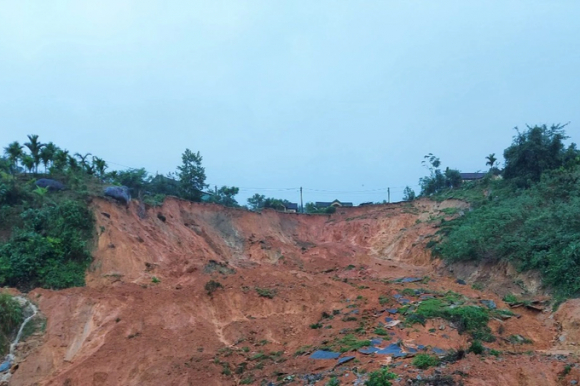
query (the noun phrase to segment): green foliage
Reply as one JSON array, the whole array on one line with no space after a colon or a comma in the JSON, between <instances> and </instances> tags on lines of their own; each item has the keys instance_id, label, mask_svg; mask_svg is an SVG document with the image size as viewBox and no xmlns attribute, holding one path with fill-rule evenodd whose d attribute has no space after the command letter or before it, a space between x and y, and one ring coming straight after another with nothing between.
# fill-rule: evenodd
<instances>
[{"instance_id":1,"label":"green foliage","mask_svg":"<svg viewBox=\"0 0 580 386\"><path fill-rule=\"evenodd\" d=\"M439 158L430 153L424 157L423 165L429 169L430 175L420 179L421 191L421 196L430 196L446 190L457 188L462 184L462 179L459 171L448 167L443 172L439 167L441 163Z\"/></svg>"},{"instance_id":2,"label":"green foliage","mask_svg":"<svg viewBox=\"0 0 580 386\"><path fill-rule=\"evenodd\" d=\"M494 356L497 357L501 356L502 352L494 349L491 349L489 352L489 354Z\"/></svg>"},{"instance_id":3,"label":"green foliage","mask_svg":"<svg viewBox=\"0 0 580 386\"><path fill-rule=\"evenodd\" d=\"M256 193L251 197L247 200L248 205L250 209L255 211L264 208L264 205L266 198L264 195L261 195Z\"/></svg>"},{"instance_id":4,"label":"green foliage","mask_svg":"<svg viewBox=\"0 0 580 386\"><path fill-rule=\"evenodd\" d=\"M504 178L514 180L517 185L521 187L528 187L535 182L540 181L541 177L544 172L567 166L574 161L580 154L576 148L575 144L572 144L566 149L563 141L568 138L565 134L563 128L567 125L553 125L549 128L545 125L540 126L528 127L528 130L524 132L517 131L517 135L513 139L512 145L505 149L504 153L505 163Z\"/></svg>"},{"instance_id":5,"label":"green foliage","mask_svg":"<svg viewBox=\"0 0 580 386\"><path fill-rule=\"evenodd\" d=\"M391 386L392 384L390 381L396 378L396 374L389 371L388 367L384 367L379 370L371 372L369 375L369 380L365 382L365 386Z\"/></svg>"},{"instance_id":6,"label":"green foliage","mask_svg":"<svg viewBox=\"0 0 580 386\"><path fill-rule=\"evenodd\" d=\"M205 182L206 178L205 172L205 168L201 166L202 158L200 152L194 153L187 149L182 155L182 165L178 167L178 174L180 182L180 188L181 196L186 199L197 202L201 201L203 190L208 186Z\"/></svg>"},{"instance_id":7,"label":"green foliage","mask_svg":"<svg viewBox=\"0 0 580 386\"><path fill-rule=\"evenodd\" d=\"M147 183L148 172L143 168L139 169L130 169L122 171L116 171L109 175L112 182L120 185L128 187L130 192L133 197L138 196L139 192L143 190Z\"/></svg>"},{"instance_id":8,"label":"green foliage","mask_svg":"<svg viewBox=\"0 0 580 386\"><path fill-rule=\"evenodd\" d=\"M240 381L240 384L245 384L249 385L254 383L255 381L253 375L251 375L246 378L245 378Z\"/></svg>"},{"instance_id":9,"label":"green foliage","mask_svg":"<svg viewBox=\"0 0 580 386\"><path fill-rule=\"evenodd\" d=\"M552 287L558 296L573 296L580 293L580 165L567 170L558 170L545 173L540 181L525 190L518 189L507 181L499 182L493 194L493 199L485 201L464 215L445 223L440 231L443 241L432 250L448 261L475 260L508 260L521 270L537 269L542 273L544 284Z\"/></svg>"},{"instance_id":10,"label":"green foliage","mask_svg":"<svg viewBox=\"0 0 580 386\"><path fill-rule=\"evenodd\" d=\"M367 347L371 345L371 342L368 340L358 340L354 334L349 334L336 341L335 347L338 347L339 352L343 352L353 351L357 350L363 347Z\"/></svg>"},{"instance_id":11,"label":"green foliage","mask_svg":"<svg viewBox=\"0 0 580 386\"><path fill-rule=\"evenodd\" d=\"M440 361L438 357L427 354L418 354L418 355L414 357L412 364L416 367L420 369L426 369L430 367L434 367L439 365Z\"/></svg>"},{"instance_id":12,"label":"green foliage","mask_svg":"<svg viewBox=\"0 0 580 386\"><path fill-rule=\"evenodd\" d=\"M319 329L323 327L324 326L320 323L313 323L315 324L311 324L310 327L312 329Z\"/></svg>"},{"instance_id":13,"label":"green foliage","mask_svg":"<svg viewBox=\"0 0 580 386\"><path fill-rule=\"evenodd\" d=\"M155 207L162 206L164 201L166 197L166 195L162 194L155 194L153 195L147 195L143 198L143 202L148 205Z\"/></svg>"},{"instance_id":14,"label":"green foliage","mask_svg":"<svg viewBox=\"0 0 580 386\"><path fill-rule=\"evenodd\" d=\"M489 168L491 169L493 168L495 163L497 160L496 156L495 158L495 153L491 153L490 155L486 156L486 165L491 167Z\"/></svg>"},{"instance_id":15,"label":"green foliage","mask_svg":"<svg viewBox=\"0 0 580 386\"><path fill-rule=\"evenodd\" d=\"M23 320L22 309L17 301L10 295L4 292L0 294L0 355L4 355L7 353L9 346L9 341L8 337L14 334L15 330L19 327Z\"/></svg>"},{"instance_id":16,"label":"green foliage","mask_svg":"<svg viewBox=\"0 0 580 386\"><path fill-rule=\"evenodd\" d=\"M504 301L507 303L518 303L518 297L512 294L507 294L503 297L503 301Z\"/></svg>"},{"instance_id":17,"label":"green foliage","mask_svg":"<svg viewBox=\"0 0 580 386\"><path fill-rule=\"evenodd\" d=\"M471 352L475 354L480 355L483 353L485 349L481 342L478 340L474 340L471 344L468 350L468 352Z\"/></svg>"},{"instance_id":18,"label":"green foliage","mask_svg":"<svg viewBox=\"0 0 580 386\"><path fill-rule=\"evenodd\" d=\"M204 288L208 295L211 295L220 288L223 288L223 285L219 282L213 280L209 280L205 285Z\"/></svg>"},{"instance_id":19,"label":"green foliage","mask_svg":"<svg viewBox=\"0 0 580 386\"><path fill-rule=\"evenodd\" d=\"M340 381L336 377L332 377L325 385L326 386L338 386L340 385Z\"/></svg>"},{"instance_id":20,"label":"green foliage","mask_svg":"<svg viewBox=\"0 0 580 386\"><path fill-rule=\"evenodd\" d=\"M210 201L214 203L230 207L238 207L239 205L237 201L233 197L239 193L239 188L233 187L222 186L221 188L216 191L214 195L211 197Z\"/></svg>"},{"instance_id":21,"label":"green foliage","mask_svg":"<svg viewBox=\"0 0 580 386\"><path fill-rule=\"evenodd\" d=\"M46 205L39 208L30 208L21 214L22 228L15 229L9 241L0 245L0 284L14 286L26 289L37 286L56 289L84 285L84 272L92 260L89 243L93 235L94 229L94 219L92 214L84 204L76 201L65 200L58 204Z\"/></svg>"},{"instance_id":22,"label":"green foliage","mask_svg":"<svg viewBox=\"0 0 580 386\"><path fill-rule=\"evenodd\" d=\"M416 198L416 194L414 190L408 186L406 186L403 192L403 201L412 201Z\"/></svg>"},{"instance_id":23,"label":"green foliage","mask_svg":"<svg viewBox=\"0 0 580 386\"><path fill-rule=\"evenodd\" d=\"M407 316L406 324L410 325L417 323L425 324L425 320L439 317L453 322L457 327L459 333L468 333L475 338L487 341L493 341L494 337L491 335L491 331L487 324L489 321L489 315L486 309L477 306L469 305L458 305L461 301L456 293L448 293L444 299L428 299L421 302L415 311Z\"/></svg>"},{"instance_id":24,"label":"green foliage","mask_svg":"<svg viewBox=\"0 0 580 386\"><path fill-rule=\"evenodd\" d=\"M377 327L374 331L375 334L382 336L386 336L388 335L388 331L381 327Z\"/></svg>"},{"instance_id":25,"label":"green foliage","mask_svg":"<svg viewBox=\"0 0 580 386\"><path fill-rule=\"evenodd\" d=\"M267 298L272 299L274 298L276 294L276 290L274 290L266 288L262 288L256 287L255 289L259 296Z\"/></svg>"},{"instance_id":26,"label":"green foliage","mask_svg":"<svg viewBox=\"0 0 580 386\"><path fill-rule=\"evenodd\" d=\"M323 208L321 208L317 207L315 203L311 202L309 202L305 204L305 209L306 213L315 214L331 214L336 212L336 208L335 206L331 206Z\"/></svg>"},{"instance_id":27,"label":"green foliage","mask_svg":"<svg viewBox=\"0 0 580 386\"><path fill-rule=\"evenodd\" d=\"M153 276L151 281L153 282L151 283L157 284L161 282L161 280L155 276Z\"/></svg>"}]
</instances>

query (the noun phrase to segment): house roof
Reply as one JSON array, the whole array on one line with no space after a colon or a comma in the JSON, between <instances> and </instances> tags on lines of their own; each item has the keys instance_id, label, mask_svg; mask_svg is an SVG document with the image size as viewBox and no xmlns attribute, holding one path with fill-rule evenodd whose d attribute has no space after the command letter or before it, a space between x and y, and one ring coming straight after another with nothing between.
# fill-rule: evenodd
<instances>
[{"instance_id":1,"label":"house roof","mask_svg":"<svg viewBox=\"0 0 580 386\"><path fill-rule=\"evenodd\" d=\"M316 207L321 208L326 208L332 205L332 204L337 203L342 206L350 207L354 206L352 202L342 202L336 199L337 200L335 200L331 202L315 202Z\"/></svg>"},{"instance_id":2,"label":"house roof","mask_svg":"<svg viewBox=\"0 0 580 386\"><path fill-rule=\"evenodd\" d=\"M285 206L286 210L298 210L298 204L296 203L286 203Z\"/></svg>"},{"instance_id":3,"label":"house roof","mask_svg":"<svg viewBox=\"0 0 580 386\"><path fill-rule=\"evenodd\" d=\"M474 180L481 179L485 177L486 173L460 173L462 179L465 180Z\"/></svg>"},{"instance_id":4,"label":"house roof","mask_svg":"<svg viewBox=\"0 0 580 386\"><path fill-rule=\"evenodd\" d=\"M319 208L325 208L330 206L331 204L331 202L315 202L316 207Z\"/></svg>"}]
</instances>

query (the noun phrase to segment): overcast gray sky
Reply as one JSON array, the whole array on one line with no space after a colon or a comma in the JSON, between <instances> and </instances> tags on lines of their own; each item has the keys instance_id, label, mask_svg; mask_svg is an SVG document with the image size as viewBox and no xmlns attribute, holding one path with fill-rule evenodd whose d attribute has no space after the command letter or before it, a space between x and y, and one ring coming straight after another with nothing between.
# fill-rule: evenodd
<instances>
[{"instance_id":1,"label":"overcast gray sky","mask_svg":"<svg viewBox=\"0 0 580 386\"><path fill-rule=\"evenodd\" d=\"M185 147L202 153L209 184L240 186L239 203L255 193L298 201L298 187L305 187L304 201L338 200L358 202L386 200L386 188L391 186L392 200L399 200L406 184L417 189L418 179L428 172L420 163L429 151L440 157L443 164L468 173L485 169L485 156L494 152L498 155L510 144L514 126L571 122L566 131L576 142L580 141L580 1L490 1L337 1L259 0L203 1L56 1L0 0L0 136L2 147L14 140L25 141L26 134L37 133L43 142L51 141L74 152L90 152L107 160L112 168L145 167L150 173L175 171Z\"/></svg>"}]
</instances>

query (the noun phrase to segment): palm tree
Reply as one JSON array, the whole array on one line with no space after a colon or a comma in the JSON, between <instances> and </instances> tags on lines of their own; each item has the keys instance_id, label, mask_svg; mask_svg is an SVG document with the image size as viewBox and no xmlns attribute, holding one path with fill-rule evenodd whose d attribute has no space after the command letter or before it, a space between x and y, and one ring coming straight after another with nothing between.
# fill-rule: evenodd
<instances>
[{"instance_id":1,"label":"palm tree","mask_svg":"<svg viewBox=\"0 0 580 386\"><path fill-rule=\"evenodd\" d=\"M82 167L87 173L92 174L92 168L87 161L87 158L91 155L93 154L89 153L86 153L83 157L83 155L79 153L75 153L74 156L78 158Z\"/></svg>"},{"instance_id":2,"label":"palm tree","mask_svg":"<svg viewBox=\"0 0 580 386\"><path fill-rule=\"evenodd\" d=\"M23 165L28 172L29 173L31 173L35 166L35 162L33 157L31 155L25 154L22 157L21 161Z\"/></svg>"},{"instance_id":3,"label":"palm tree","mask_svg":"<svg viewBox=\"0 0 580 386\"><path fill-rule=\"evenodd\" d=\"M57 172L63 172L68 162L69 154L68 150L57 149L57 150L54 155L53 160L53 167L50 169L54 168Z\"/></svg>"},{"instance_id":4,"label":"palm tree","mask_svg":"<svg viewBox=\"0 0 580 386\"><path fill-rule=\"evenodd\" d=\"M497 160L494 152L486 157L487 160L486 165L489 165L490 167L490 169L494 167L493 166Z\"/></svg>"},{"instance_id":5,"label":"palm tree","mask_svg":"<svg viewBox=\"0 0 580 386\"><path fill-rule=\"evenodd\" d=\"M58 148L53 142L50 142L44 146L41 150L40 157L43 164L45 168L45 174L47 171L48 164L54 161L54 157Z\"/></svg>"},{"instance_id":6,"label":"palm tree","mask_svg":"<svg viewBox=\"0 0 580 386\"><path fill-rule=\"evenodd\" d=\"M40 163L41 158L40 157L40 152L41 150L45 145L38 141L38 135L28 135L29 142L27 142L23 145L25 146L29 149L31 157L33 158L35 170L35 173L37 173L38 166Z\"/></svg>"},{"instance_id":7,"label":"palm tree","mask_svg":"<svg viewBox=\"0 0 580 386\"><path fill-rule=\"evenodd\" d=\"M98 176L102 179L108 166L105 160L98 157L93 157L93 162L92 166L95 171L97 172Z\"/></svg>"},{"instance_id":8,"label":"palm tree","mask_svg":"<svg viewBox=\"0 0 580 386\"><path fill-rule=\"evenodd\" d=\"M12 172L14 173L15 170L17 170L18 162L22 157L24 153L22 152L23 147L16 141L15 141L11 143L6 147L5 146L4 152L7 157L11 163L12 165Z\"/></svg>"},{"instance_id":9,"label":"palm tree","mask_svg":"<svg viewBox=\"0 0 580 386\"><path fill-rule=\"evenodd\" d=\"M68 166L70 170L74 171L78 170L79 166L79 164L77 160L73 157L69 155L67 155L67 160Z\"/></svg>"}]
</instances>

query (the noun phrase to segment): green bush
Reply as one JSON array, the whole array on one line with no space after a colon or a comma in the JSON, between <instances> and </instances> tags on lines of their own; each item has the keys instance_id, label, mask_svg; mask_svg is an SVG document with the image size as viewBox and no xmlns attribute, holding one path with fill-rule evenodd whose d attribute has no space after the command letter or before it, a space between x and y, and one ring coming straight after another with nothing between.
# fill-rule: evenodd
<instances>
[{"instance_id":1,"label":"green bush","mask_svg":"<svg viewBox=\"0 0 580 386\"><path fill-rule=\"evenodd\" d=\"M428 299L421 302L414 313L408 314L405 324L410 325L417 323L425 324L425 320L439 317L453 322L457 327L459 333L468 333L478 340L491 341L495 339L491 334L491 330L488 325L489 317L487 310L481 307L470 305L456 305L462 301L456 293L448 292L444 299Z\"/></svg>"},{"instance_id":2,"label":"green bush","mask_svg":"<svg viewBox=\"0 0 580 386\"><path fill-rule=\"evenodd\" d=\"M58 204L43 205L39 208L32 208L25 211L20 216L23 223L22 228L16 228L8 242L0 245L0 285L14 286L23 289L29 289L39 286L45 288L59 289L75 286L83 286L85 272L92 260L90 252L90 243L94 230L94 219L91 211L82 203L70 200L66 200Z\"/></svg>"},{"instance_id":3,"label":"green bush","mask_svg":"<svg viewBox=\"0 0 580 386\"><path fill-rule=\"evenodd\" d=\"M396 374L390 372L387 367L384 367L379 370L371 372L369 375L369 380L365 382L365 386L390 386L393 384L389 381L396 378Z\"/></svg>"},{"instance_id":4,"label":"green bush","mask_svg":"<svg viewBox=\"0 0 580 386\"><path fill-rule=\"evenodd\" d=\"M481 342L478 340L474 340L471 344L468 350L468 352L471 352L475 354L480 355L483 353L485 349Z\"/></svg>"},{"instance_id":5,"label":"green bush","mask_svg":"<svg viewBox=\"0 0 580 386\"><path fill-rule=\"evenodd\" d=\"M372 346L370 340L358 340L355 335L349 334L340 339L337 341L335 347L338 347L339 352L343 352L354 351L364 347Z\"/></svg>"},{"instance_id":6,"label":"green bush","mask_svg":"<svg viewBox=\"0 0 580 386\"><path fill-rule=\"evenodd\" d=\"M333 377L324 385L327 386L338 386L340 385L340 381L335 377Z\"/></svg>"},{"instance_id":7,"label":"green bush","mask_svg":"<svg viewBox=\"0 0 580 386\"><path fill-rule=\"evenodd\" d=\"M273 299L275 296L277 292L278 291L266 288L262 288L256 287L255 289L259 296L269 298L269 299Z\"/></svg>"},{"instance_id":8,"label":"green bush","mask_svg":"<svg viewBox=\"0 0 580 386\"><path fill-rule=\"evenodd\" d=\"M12 336L19 327L23 320L22 309L17 301L10 295L6 293L0 293L0 355L4 355L8 352L10 341L9 337Z\"/></svg>"},{"instance_id":9,"label":"green bush","mask_svg":"<svg viewBox=\"0 0 580 386\"><path fill-rule=\"evenodd\" d=\"M580 165L572 170L552 172L544 175L540 182L525 190L518 190L503 180L501 189L497 189L493 200L485 203L463 216L445 223L440 233L443 237L442 241L433 251L449 261L474 260L488 261L492 260L505 260L511 262L520 270L535 269L542 273L544 284L553 288L557 295L569 297L580 293Z\"/></svg>"},{"instance_id":10,"label":"green bush","mask_svg":"<svg viewBox=\"0 0 580 386\"><path fill-rule=\"evenodd\" d=\"M512 263L520 270L538 270L542 275L543 283L554 290L556 297L562 298L580 295L580 153L574 143L566 147L563 142L567 137L561 125L543 126L530 127L524 132L518 132L511 145L504 152L506 166L503 174L504 180L493 180L489 176L480 181L468 183L448 194L441 194L437 198L460 198L470 202L473 208L462 216L442 224L439 233L440 243L431 245L433 252L452 262L464 260L497 261L504 260Z\"/></svg>"},{"instance_id":11,"label":"green bush","mask_svg":"<svg viewBox=\"0 0 580 386\"><path fill-rule=\"evenodd\" d=\"M412 364L416 367L420 369L426 369L430 367L434 367L439 365L440 361L436 356L434 356L427 354L418 354L413 360Z\"/></svg>"},{"instance_id":12,"label":"green bush","mask_svg":"<svg viewBox=\"0 0 580 386\"><path fill-rule=\"evenodd\" d=\"M207 282L204 287L208 295L212 295L214 292L220 288L223 288L223 285L219 282L212 280L211 280Z\"/></svg>"}]
</instances>

